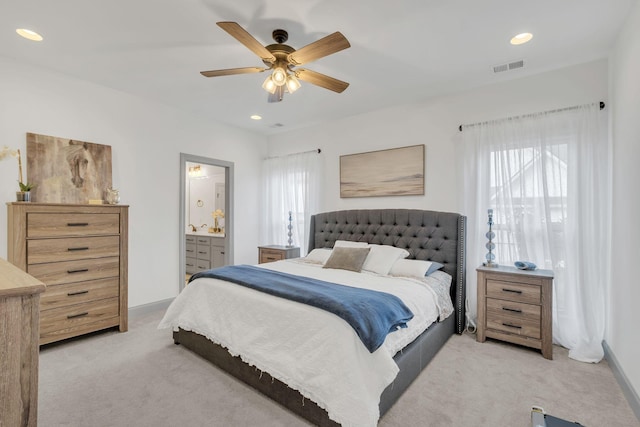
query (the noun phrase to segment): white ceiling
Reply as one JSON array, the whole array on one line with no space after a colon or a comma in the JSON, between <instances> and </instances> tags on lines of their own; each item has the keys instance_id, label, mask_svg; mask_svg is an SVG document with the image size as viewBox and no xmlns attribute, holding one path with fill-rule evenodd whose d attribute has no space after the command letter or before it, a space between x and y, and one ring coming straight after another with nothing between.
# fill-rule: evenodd
<instances>
[{"instance_id":1,"label":"white ceiling","mask_svg":"<svg viewBox=\"0 0 640 427\"><path fill-rule=\"evenodd\" d=\"M215 120L268 135L399 104L413 103L438 94L449 93L606 57L634 0L243 0L0 0L0 55L126 92ZM261 87L265 73L205 78L198 71L263 65L260 59L216 25L216 21L236 21L264 45L273 43L271 31L281 27L289 32L288 44L297 49L335 31L343 32L352 47L304 66L309 69L349 82L349 89L339 94L302 82L302 88L279 103L267 104L267 94ZM493 65L524 59L526 68L499 74L493 74ZM29 42L15 34L15 28L28 28L39 32L46 38L40 43ZM525 31L533 33L534 39L526 45L513 46L508 43L512 36ZM248 119L251 114L260 114L264 119L258 122Z\"/></svg>"}]
</instances>

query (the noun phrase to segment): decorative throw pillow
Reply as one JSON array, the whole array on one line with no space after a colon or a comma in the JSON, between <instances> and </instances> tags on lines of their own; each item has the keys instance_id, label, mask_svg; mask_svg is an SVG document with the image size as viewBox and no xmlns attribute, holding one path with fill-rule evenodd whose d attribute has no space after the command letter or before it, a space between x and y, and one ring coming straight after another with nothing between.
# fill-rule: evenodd
<instances>
[{"instance_id":1,"label":"decorative throw pillow","mask_svg":"<svg viewBox=\"0 0 640 427\"><path fill-rule=\"evenodd\" d=\"M403 249L387 245L369 245L370 251L362 268L364 270L376 273L382 275L387 275L395 262L400 259L409 256L409 252Z\"/></svg>"},{"instance_id":2,"label":"decorative throw pillow","mask_svg":"<svg viewBox=\"0 0 640 427\"><path fill-rule=\"evenodd\" d=\"M313 250L309 253L308 253L304 259L308 262L319 264L325 264L331 255L332 250L327 248L318 248Z\"/></svg>"},{"instance_id":3,"label":"decorative throw pillow","mask_svg":"<svg viewBox=\"0 0 640 427\"><path fill-rule=\"evenodd\" d=\"M394 276L412 277L421 278L429 275L443 267L440 263L422 260L418 260L398 259L393 265L390 270L389 275Z\"/></svg>"},{"instance_id":4,"label":"decorative throw pillow","mask_svg":"<svg viewBox=\"0 0 640 427\"><path fill-rule=\"evenodd\" d=\"M360 272L370 250L369 248L361 248L335 247L332 251L331 255L322 268L340 269L352 271L356 272Z\"/></svg>"},{"instance_id":5,"label":"decorative throw pillow","mask_svg":"<svg viewBox=\"0 0 640 427\"><path fill-rule=\"evenodd\" d=\"M341 240L337 240L334 245L334 248L339 247L363 248L369 247L367 242L348 241L342 240Z\"/></svg>"}]
</instances>

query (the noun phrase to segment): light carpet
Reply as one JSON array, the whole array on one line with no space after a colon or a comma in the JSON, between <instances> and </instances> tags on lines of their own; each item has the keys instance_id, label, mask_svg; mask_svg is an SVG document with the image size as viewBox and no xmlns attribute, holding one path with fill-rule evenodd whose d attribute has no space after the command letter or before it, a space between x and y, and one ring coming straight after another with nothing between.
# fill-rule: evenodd
<instances>
[{"instance_id":1,"label":"light carpet","mask_svg":"<svg viewBox=\"0 0 640 427\"><path fill-rule=\"evenodd\" d=\"M181 346L173 345L170 331L155 329L165 310L156 310L145 314L132 316L126 333L108 331L43 347L40 353L39 407L38 418L40 427L58 426L308 426L308 423ZM565 349L554 345L554 361L546 360L536 351L495 341L477 343L473 334L452 337L396 404L380 421L379 427L406 426L490 426L501 427L530 426L530 410L533 405L541 406L550 414L591 427L607 426L640 427L606 361L594 365L570 360Z\"/></svg>"}]
</instances>

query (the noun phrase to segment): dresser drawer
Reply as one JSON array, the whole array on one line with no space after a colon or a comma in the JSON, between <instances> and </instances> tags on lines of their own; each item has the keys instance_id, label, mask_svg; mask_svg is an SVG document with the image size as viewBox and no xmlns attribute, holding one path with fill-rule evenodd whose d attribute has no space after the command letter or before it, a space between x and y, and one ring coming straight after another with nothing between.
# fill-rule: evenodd
<instances>
[{"instance_id":1,"label":"dresser drawer","mask_svg":"<svg viewBox=\"0 0 640 427\"><path fill-rule=\"evenodd\" d=\"M119 236L107 236L103 237L86 237L27 240L27 263L31 264L99 258L117 256L119 255L119 245L120 241Z\"/></svg>"},{"instance_id":2,"label":"dresser drawer","mask_svg":"<svg viewBox=\"0 0 640 427\"><path fill-rule=\"evenodd\" d=\"M40 316L40 338L41 344L64 338L70 336L76 335L78 330L86 329L89 325L93 325L97 323L102 323L104 327L114 326L118 324L119 308L119 302L118 298L111 298L109 299L99 300L75 305L62 307L54 309L41 311ZM93 326L92 329L100 329Z\"/></svg>"},{"instance_id":3,"label":"dresser drawer","mask_svg":"<svg viewBox=\"0 0 640 427\"><path fill-rule=\"evenodd\" d=\"M265 263L277 261L285 259L285 252L278 250L264 249L260 249L260 256L259 263Z\"/></svg>"},{"instance_id":4,"label":"dresser drawer","mask_svg":"<svg viewBox=\"0 0 640 427\"><path fill-rule=\"evenodd\" d=\"M27 214L27 238L51 237L74 236L99 235L118 234L120 231L120 216L116 213L107 213L103 214L93 213L37 213L33 212Z\"/></svg>"},{"instance_id":5,"label":"dresser drawer","mask_svg":"<svg viewBox=\"0 0 640 427\"><path fill-rule=\"evenodd\" d=\"M103 299L119 297L119 281L118 277L67 284L47 286L45 293L42 294L40 302L41 310L47 310L65 306Z\"/></svg>"},{"instance_id":6,"label":"dresser drawer","mask_svg":"<svg viewBox=\"0 0 640 427\"><path fill-rule=\"evenodd\" d=\"M92 280L110 277L118 277L120 273L119 268L119 257L109 257L92 260L85 260L69 261L54 263L49 263L30 265L26 268L28 273L42 281L47 285L54 285Z\"/></svg>"},{"instance_id":7,"label":"dresser drawer","mask_svg":"<svg viewBox=\"0 0 640 427\"><path fill-rule=\"evenodd\" d=\"M533 285L519 284L511 282L488 279L486 283L486 296L490 298L495 298L525 303L537 304L541 304L541 290L540 286Z\"/></svg>"},{"instance_id":8,"label":"dresser drawer","mask_svg":"<svg viewBox=\"0 0 640 427\"><path fill-rule=\"evenodd\" d=\"M209 246L201 246L203 245L198 244L196 251L196 258L200 260L210 260L211 254L211 247Z\"/></svg>"}]
</instances>

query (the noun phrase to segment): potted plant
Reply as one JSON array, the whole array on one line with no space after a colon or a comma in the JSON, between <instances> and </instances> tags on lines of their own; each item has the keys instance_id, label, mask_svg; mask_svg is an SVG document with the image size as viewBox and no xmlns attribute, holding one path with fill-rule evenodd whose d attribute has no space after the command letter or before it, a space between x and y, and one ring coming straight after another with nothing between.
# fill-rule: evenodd
<instances>
[{"instance_id":1,"label":"potted plant","mask_svg":"<svg viewBox=\"0 0 640 427\"><path fill-rule=\"evenodd\" d=\"M21 154L19 149L13 150L6 146L4 146L0 152L0 160L10 157L16 157L18 161L19 171L19 178L18 182L20 191L17 191L16 194L17 201L22 201L27 202L31 201L30 192L35 186L35 184L26 182L23 181L22 165L21 160Z\"/></svg>"}]
</instances>

